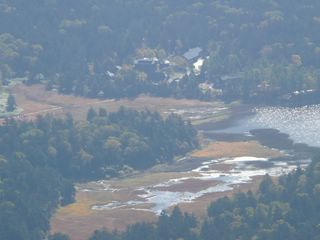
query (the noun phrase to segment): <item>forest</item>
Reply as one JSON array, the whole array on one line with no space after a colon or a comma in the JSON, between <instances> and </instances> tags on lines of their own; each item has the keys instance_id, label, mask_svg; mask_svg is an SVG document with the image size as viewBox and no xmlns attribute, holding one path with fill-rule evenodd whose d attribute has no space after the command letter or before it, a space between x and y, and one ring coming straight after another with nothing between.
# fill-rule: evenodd
<instances>
[{"instance_id":1,"label":"forest","mask_svg":"<svg viewBox=\"0 0 320 240\"><path fill-rule=\"evenodd\" d=\"M73 184L75 182L119 176L132 173L136 169L143 169L148 168L156 164L170 162L176 156L181 155L198 146L195 129L191 125L175 115L171 115L164 119L157 113L148 111L140 112L122 108L118 112L108 113L105 109L89 110L86 123L74 121L71 115L67 115L65 119L59 119L49 115L45 116L39 116L36 121L28 122L19 122L8 118L4 125L0 126L0 150L1 154L0 163L0 239L31 240L44 239L47 235L49 228L49 220L57 206L71 203L74 199L75 190Z\"/></svg>"},{"instance_id":2,"label":"forest","mask_svg":"<svg viewBox=\"0 0 320 240\"><path fill-rule=\"evenodd\" d=\"M250 2L243 0L190 0L186 1L124 0L99 1L93 0L64 1L58 0L31 0L27 2L20 0L0 0L0 78L3 84L7 84L14 79L21 79L28 84L41 82L47 85L48 89L56 89L63 93L73 94L90 97L114 98L125 97L134 97L142 93L153 95L208 99L222 97L228 99L272 98L302 91L318 91L319 85L320 37L319 33L320 17L318 11L320 6L318 1L303 1L295 0L287 1L261 0ZM169 61L169 66L157 70L167 76L162 80L155 80L154 76L136 68L134 61L142 58L157 58L161 62ZM192 65L182 56L187 50L198 46L203 49L202 55L205 60L200 74L192 74ZM199 88L204 82L210 88Z\"/></svg>"}]
</instances>

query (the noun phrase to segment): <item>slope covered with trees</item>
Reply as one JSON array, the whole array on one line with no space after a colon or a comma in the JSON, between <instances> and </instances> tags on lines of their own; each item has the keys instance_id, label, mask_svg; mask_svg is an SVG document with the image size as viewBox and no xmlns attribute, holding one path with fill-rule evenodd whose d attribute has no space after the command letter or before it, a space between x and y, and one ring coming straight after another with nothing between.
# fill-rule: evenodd
<instances>
[{"instance_id":1,"label":"slope covered with trees","mask_svg":"<svg viewBox=\"0 0 320 240\"><path fill-rule=\"evenodd\" d=\"M319 224L320 220L318 212L320 207L319 202L320 173L319 170L320 164L317 159L309 167L306 171L299 169L285 176L280 177L277 183L272 181L270 177L266 177L262 183L257 194L247 193L238 193L233 199L227 198L221 199L210 206L208 210L208 219L202 227L202 239L213 239L217 238L228 239L262 239L273 240L288 239L292 240L305 239L319 239L320 235Z\"/></svg>"},{"instance_id":2,"label":"slope covered with trees","mask_svg":"<svg viewBox=\"0 0 320 240\"><path fill-rule=\"evenodd\" d=\"M49 88L58 88L61 92L93 97L133 97L140 93L149 93L155 95L200 98L211 95L198 90L197 85L202 82L213 83L213 87L222 91L224 96L246 98L258 95L281 95L301 90L319 89L320 36L318 31L320 23L319 2L315 0L307 1L292 0L288 1L261 0L250 2L243 0L164 1L148 0L114 0L106 1L84 0L73 1L51 0L41 1L31 0L26 3L20 0L0 0L0 74L3 82L16 77L24 77L27 83L46 82ZM189 49L197 46L204 49L203 54L210 56L205 62L202 74L182 79L178 82L174 81L155 82L133 66L134 60L141 57L157 58L164 60L180 56ZM171 62L180 67L185 66L181 60Z\"/></svg>"},{"instance_id":3,"label":"slope covered with trees","mask_svg":"<svg viewBox=\"0 0 320 240\"><path fill-rule=\"evenodd\" d=\"M39 116L37 120L32 122L18 122L14 120L7 120L0 128L0 239L32 240L45 239L49 227L49 219L57 206L67 204L73 201L75 191L72 182L116 176L134 169L144 169L159 163L171 162L175 156L183 154L197 146L196 133L192 126L177 116L171 115L164 119L157 113L147 111L139 112L122 108L116 113L107 113L103 108L97 112L92 109L88 112L88 123L75 122L70 115L63 119L58 119L48 115L44 117Z\"/></svg>"},{"instance_id":4,"label":"slope covered with trees","mask_svg":"<svg viewBox=\"0 0 320 240\"><path fill-rule=\"evenodd\" d=\"M6 159L1 156L0 166L0 238L4 240L15 239L28 240L45 239L49 226L49 220L55 209L60 205L64 205L73 201L74 189L71 182L61 176L58 172L51 168L46 166L36 166L26 159L23 153L17 152L11 157Z\"/></svg>"},{"instance_id":5,"label":"slope covered with trees","mask_svg":"<svg viewBox=\"0 0 320 240\"><path fill-rule=\"evenodd\" d=\"M309 93L319 98L320 80L320 13L320 2L315 0L259 0L255 1L239 0L110 0L106 1L90 0L0 0L0 80L5 86L14 80L23 80L26 84L43 83L50 89L56 89L62 93L105 98L134 97L141 93L154 95L196 98L207 98L221 96L227 99L275 99L279 97L291 98L292 94ZM134 169L144 169L159 163L170 162L174 157L196 147L196 133L190 124L173 115L163 120L159 114L147 111L141 113L124 109L116 113L109 113L104 110L88 112L87 123L76 123L70 115L63 119L56 119L51 116L39 117L35 122L17 122L9 119L0 128L0 239L45 239L49 226L48 220L57 205L72 203L74 195L73 182L111 176ZM91 239L202 239L318 239L320 235L319 228L320 164L316 159L306 171L299 169L273 183L269 177L263 181L258 193L240 193L231 198L221 199L209 207L207 220L198 228L195 218L176 209L169 215L164 213L155 224L139 224L128 227L126 233L110 233L98 230ZM145 57L152 59L157 57L164 66L167 59L171 65L160 73L173 75L172 79L156 80L143 70L135 68L135 61ZM182 57L187 50L198 46L203 49L204 65L199 75L192 72L192 63ZM16 103L11 96L7 111L14 110ZM201 82L210 86L204 90L198 88ZM51 239L67 239L62 235L55 235Z\"/></svg>"}]
</instances>

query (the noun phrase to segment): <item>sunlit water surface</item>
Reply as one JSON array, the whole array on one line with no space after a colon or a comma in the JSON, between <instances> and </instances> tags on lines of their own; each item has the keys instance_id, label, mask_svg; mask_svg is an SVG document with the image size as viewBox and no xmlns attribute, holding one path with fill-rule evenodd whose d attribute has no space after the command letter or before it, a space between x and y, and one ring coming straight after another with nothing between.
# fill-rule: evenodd
<instances>
[{"instance_id":1,"label":"sunlit water surface","mask_svg":"<svg viewBox=\"0 0 320 240\"><path fill-rule=\"evenodd\" d=\"M277 129L282 132L290 135L290 137L294 142L299 143L305 143L312 146L320 147L320 139L319 135L320 131L320 105L314 105L308 106L295 108L275 107L265 107L257 108L253 110L255 114L244 119L239 120L235 125L235 126L222 131L235 132L239 133L248 132L253 129L266 128L270 128Z\"/></svg>"}]
</instances>

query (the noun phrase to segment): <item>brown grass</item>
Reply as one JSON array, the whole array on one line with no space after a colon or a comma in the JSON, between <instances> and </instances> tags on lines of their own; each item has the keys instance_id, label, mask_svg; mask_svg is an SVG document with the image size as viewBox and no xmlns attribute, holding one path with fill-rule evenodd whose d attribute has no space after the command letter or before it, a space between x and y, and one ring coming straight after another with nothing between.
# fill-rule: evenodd
<instances>
[{"instance_id":1,"label":"brown grass","mask_svg":"<svg viewBox=\"0 0 320 240\"><path fill-rule=\"evenodd\" d=\"M195 193L206 189L210 187L212 187L218 184L218 181L208 181L196 179L189 179L181 183L175 184L171 186L165 187L159 187L156 189L163 191L167 191L178 192L176 191L183 192L193 192Z\"/></svg>"},{"instance_id":2,"label":"brown grass","mask_svg":"<svg viewBox=\"0 0 320 240\"><path fill-rule=\"evenodd\" d=\"M193 157L208 158L212 158L233 157L249 156L258 157L275 157L283 155L278 151L268 148L262 145L255 141L246 141L244 142L217 142L211 143L199 151L195 151L192 155Z\"/></svg>"},{"instance_id":3,"label":"brown grass","mask_svg":"<svg viewBox=\"0 0 320 240\"><path fill-rule=\"evenodd\" d=\"M247 183L235 186L233 190L223 192L219 192L207 194L199 198L195 201L191 203L184 203L178 204L182 211L183 211L195 214L195 216L197 216L199 220L203 220L205 218L207 211L208 206L213 202L221 198L226 196L231 197L236 193L241 191L242 192L253 191L253 192L257 191L258 188L261 181L263 177L261 176L257 176L252 179L254 180L249 183Z\"/></svg>"},{"instance_id":4,"label":"brown grass","mask_svg":"<svg viewBox=\"0 0 320 240\"><path fill-rule=\"evenodd\" d=\"M72 240L87 240L94 230L104 228L111 230L124 230L128 224L131 224L142 221L152 221L156 219L156 217L152 212L138 211L124 208L120 208L112 210L102 211L96 211L91 209L92 205L105 204L115 200L126 201L134 199L133 193L129 189L128 192L124 191L119 193L111 193L81 192L77 192L76 197L76 202L72 204L57 210L57 211L51 220L51 233L60 232L70 235ZM138 206L143 209L143 208L147 209L151 206Z\"/></svg>"},{"instance_id":5,"label":"brown grass","mask_svg":"<svg viewBox=\"0 0 320 240\"><path fill-rule=\"evenodd\" d=\"M176 178L187 177L197 176L198 174L197 173L183 172L161 172L151 173L145 172L147 173L142 174L129 178L121 179L123 180L110 181L111 185L112 186L116 188L133 188L141 186L145 186L152 185L172 179Z\"/></svg>"},{"instance_id":6,"label":"brown grass","mask_svg":"<svg viewBox=\"0 0 320 240\"><path fill-rule=\"evenodd\" d=\"M122 106L138 110L143 110L148 109L154 111L158 111L162 113L168 112L171 109L192 108L197 107L221 107L223 104L216 102L215 103L209 102L202 102L198 100L192 100L167 98L153 97L143 95L134 99L106 100L79 97L71 95L63 95L50 91L46 91L44 85L36 85L28 86L20 84L13 87L12 91L15 95L18 106L23 109L24 118L31 119L40 114L52 113L57 116L63 116L68 112L72 113L75 119L85 119L88 109L92 107L96 109L100 108L105 108L109 111L117 111L121 105ZM222 116L216 116L220 118Z\"/></svg>"},{"instance_id":7,"label":"brown grass","mask_svg":"<svg viewBox=\"0 0 320 240\"><path fill-rule=\"evenodd\" d=\"M155 221L156 217L153 213L141 211L137 214L137 211L132 210L120 209L106 211L100 212L98 211L88 216L83 216L61 215L58 214L54 216L51 222L51 233L60 232L70 235L72 240L87 240L92 234L96 229L106 228L111 231L115 229L124 230L128 224L133 224L137 222L145 221L146 222Z\"/></svg>"}]
</instances>

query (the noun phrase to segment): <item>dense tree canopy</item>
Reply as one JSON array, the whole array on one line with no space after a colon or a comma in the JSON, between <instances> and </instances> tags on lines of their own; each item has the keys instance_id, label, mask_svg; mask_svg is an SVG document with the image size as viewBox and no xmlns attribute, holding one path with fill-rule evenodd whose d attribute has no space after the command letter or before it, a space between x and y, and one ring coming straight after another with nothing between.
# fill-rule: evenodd
<instances>
[{"instance_id":1,"label":"dense tree canopy","mask_svg":"<svg viewBox=\"0 0 320 240\"><path fill-rule=\"evenodd\" d=\"M59 204L66 204L73 200L74 189L71 182L63 177L52 168L44 166L35 166L27 160L24 154L18 151L8 160L1 158L0 170L0 238L6 240L12 239L23 240L37 240L44 239L49 228L49 220L52 214Z\"/></svg>"},{"instance_id":2,"label":"dense tree canopy","mask_svg":"<svg viewBox=\"0 0 320 240\"><path fill-rule=\"evenodd\" d=\"M140 93L149 93L155 95L200 98L209 97L196 87L200 82L212 82L215 88L222 89L225 96L247 98L257 94L268 95L275 93L282 94L298 90L319 89L320 36L318 31L320 20L318 10L320 6L318 1L303 1L297 0L285 1L261 0L250 2L243 0L164 1L150 0L113 0L107 1L83 0L73 1L51 0L43 1L31 0L26 3L20 0L0 0L0 77L4 82L15 77L24 77L27 83L46 82L49 88L58 88L61 92L93 97L133 97ZM145 57L156 57L161 60L170 59L174 65L172 70L185 65L183 61L171 58L180 56L191 47L202 47L204 56L210 56L206 61L201 75L191 81L169 81L158 82L153 78L133 67L134 59Z\"/></svg>"},{"instance_id":3,"label":"dense tree canopy","mask_svg":"<svg viewBox=\"0 0 320 240\"><path fill-rule=\"evenodd\" d=\"M17 122L9 119L4 126L0 126L0 152L6 157L11 158L19 151L33 164L43 166L49 166L60 172L63 176L75 179L83 179L104 177L109 174L114 175L126 165L132 168L141 169L149 167L155 164L171 161L177 155L183 154L197 146L196 133L191 124L172 114L164 120L158 113L149 111L139 112L122 108L117 112L108 114L103 108L97 113L92 109L88 111L88 124L76 123L69 114L65 120L53 118L52 116L39 117L35 122Z\"/></svg>"},{"instance_id":4,"label":"dense tree canopy","mask_svg":"<svg viewBox=\"0 0 320 240\"><path fill-rule=\"evenodd\" d=\"M0 189L0 239L7 240L40 240L46 237L49 226L49 219L56 208L60 205L64 205L73 201L75 191L73 185L74 181L95 179L116 176L131 169L144 169L159 163L170 162L175 156L183 154L197 146L196 132L190 124L184 121L179 117L171 115L164 120L158 113L149 111L139 112L122 108L118 112L110 113L101 108L98 113L91 109L88 113L88 123L74 121L70 114L64 119L58 119L51 116L39 116L34 122L18 122L9 118L0 128ZM51 237L50 239L68 239L60 234Z\"/></svg>"}]
</instances>

